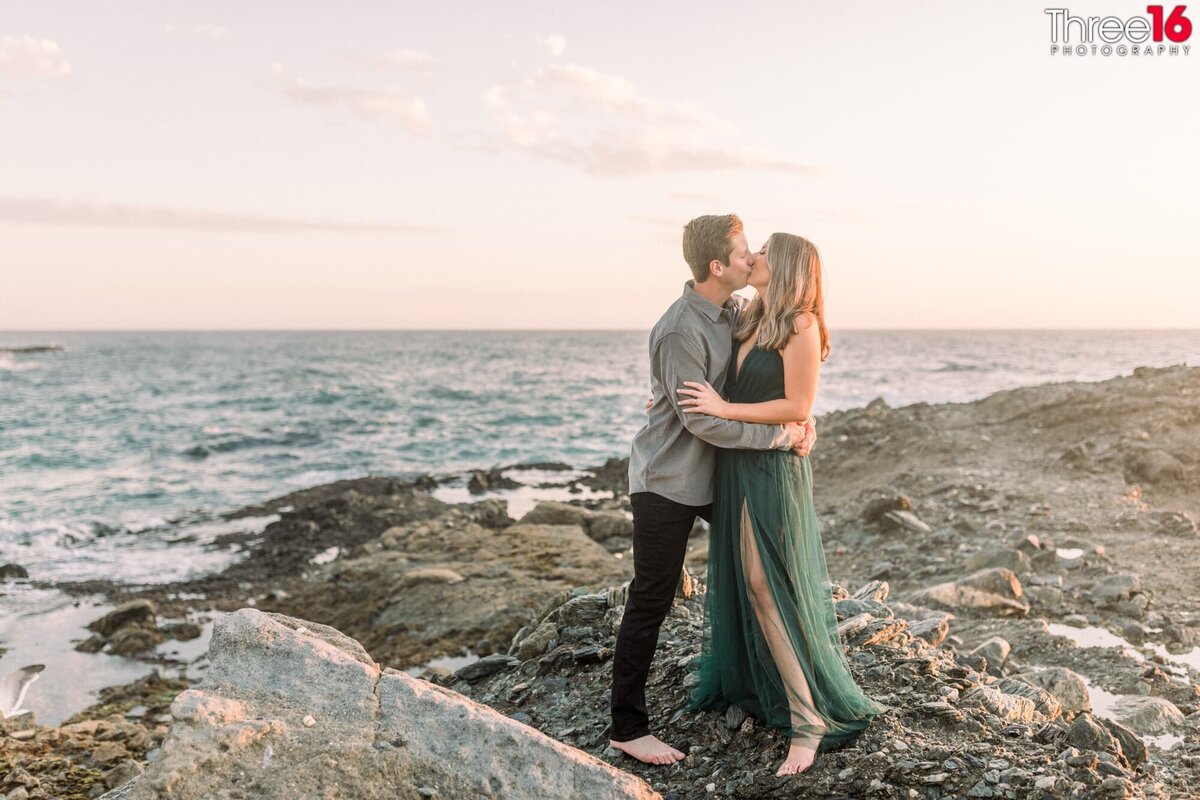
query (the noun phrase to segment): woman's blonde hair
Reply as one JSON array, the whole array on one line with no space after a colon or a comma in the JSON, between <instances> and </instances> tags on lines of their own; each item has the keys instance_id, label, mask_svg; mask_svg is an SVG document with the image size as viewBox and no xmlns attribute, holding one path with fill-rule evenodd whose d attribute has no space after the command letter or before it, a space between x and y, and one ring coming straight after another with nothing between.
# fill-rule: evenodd
<instances>
[{"instance_id":1,"label":"woman's blonde hair","mask_svg":"<svg viewBox=\"0 0 1200 800\"><path fill-rule=\"evenodd\" d=\"M771 234L767 242L767 257L772 269L765 293L757 296L743 314L736 335L742 343L757 331L757 345L763 350L780 350L785 346L793 333L795 322L802 312L814 313L819 328L821 347L821 362L828 357L830 346L824 318L821 258L815 245L803 237L779 232Z\"/></svg>"}]
</instances>

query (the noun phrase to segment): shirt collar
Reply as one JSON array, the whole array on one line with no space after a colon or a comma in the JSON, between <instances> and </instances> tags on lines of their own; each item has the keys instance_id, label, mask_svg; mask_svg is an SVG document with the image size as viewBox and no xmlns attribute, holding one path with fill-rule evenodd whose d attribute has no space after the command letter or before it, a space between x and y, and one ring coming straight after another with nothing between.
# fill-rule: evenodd
<instances>
[{"instance_id":1,"label":"shirt collar","mask_svg":"<svg viewBox=\"0 0 1200 800\"><path fill-rule=\"evenodd\" d=\"M723 306L717 306L696 291L694 278L685 282L683 297L698 311L714 323L719 321L721 314L728 311L732 312L737 305L731 297Z\"/></svg>"}]
</instances>

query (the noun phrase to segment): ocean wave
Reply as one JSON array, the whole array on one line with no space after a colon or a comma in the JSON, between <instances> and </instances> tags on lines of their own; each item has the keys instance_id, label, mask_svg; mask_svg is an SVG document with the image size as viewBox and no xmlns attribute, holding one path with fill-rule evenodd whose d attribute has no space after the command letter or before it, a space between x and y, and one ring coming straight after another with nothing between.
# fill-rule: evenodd
<instances>
[{"instance_id":1,"label":"ocean wave","mask_svg":"<svg viewBox=\"0 0 1200 800\"><path fill-rule=\"evenodd\" d=\"M975 364L968 364L957 362L946 362L941 366L932 370L934 372L979 372L985 369L983 366ZM992 370L992 367L987 368Z\"/></svg>"},{"instance_id":2,"label":"ocean wave","mask_svg":"<svg viewBox=\"0 0 1200 800\"><path fill-rule=\"evenodd\" d=\"M256 448L289 447L311 447L321 443L322 437L317 433L297 431L292 431L279 436L238 435L219 440L197 444L183 451L183 455L194 459L201 460L215 454L228 453Z\"/></svg>"}]
</instances>

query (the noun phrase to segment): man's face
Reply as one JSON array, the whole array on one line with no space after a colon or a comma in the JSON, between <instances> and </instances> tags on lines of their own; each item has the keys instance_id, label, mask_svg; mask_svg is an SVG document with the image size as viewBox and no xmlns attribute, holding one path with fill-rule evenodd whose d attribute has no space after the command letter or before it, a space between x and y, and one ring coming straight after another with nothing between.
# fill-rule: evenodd
<instances>
[{"instance_id":1,"label":"man's face","mask_svg":"<svg viewBox=\"0 0 1200 800\"><path fill-rule=\"evenodd\" d=\"M730 238L732 250L729 256L729 265L723 269L722 282L734 292L746 287L752 267L752 260L746 238L741 232Z\"/></svg>"}]
</instances>

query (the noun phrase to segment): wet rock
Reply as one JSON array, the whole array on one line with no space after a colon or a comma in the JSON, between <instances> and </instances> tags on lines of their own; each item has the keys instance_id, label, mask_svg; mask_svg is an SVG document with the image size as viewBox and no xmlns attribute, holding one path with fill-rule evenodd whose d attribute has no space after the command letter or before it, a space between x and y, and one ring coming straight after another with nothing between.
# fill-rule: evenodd
<instances>
[{"instance_id":1,"label":"wet rock","mask_svg":"<svg viewBox=\"0 0 1200 800\"><path fill-rule=\"evenodd\" d=\"M131 625L144 625L153 627L155 625L156 611L154 604L147 600L142 599L127 602L87 625L87 628L103 636L108 637L123 627Z\"/></svg>"},{"instance_id":2,"label":"wet rock","mask_svg":"<svg viewBox=\"0 0 1200 800\"><path fill-rule=\"evenodd\" d=\"M98 635L94 635L75 645L74 650L86 653L96 653L102 651L108 641L103 637Z\"/></svg>"},{"instance_id":3,"label":"wet rock","mask_svg":"<svg viewBox=\"0 0 1200 800\"><path fill-rule=\"evenodd\" d=\"M0 580L27 579L29 575L26 569L20 565L15 563L7 563L0 567Z\"/></svg>"},{"instance_id":4,"label":"wet rock","mask_svg":"<svg viewBox=\"0 0 1200 800\"><path fill-rule=\"evenodd\" d=\"M515 489L521 487L520 483L504 475L503 467L491 470L471 472L468 482L468 490L473 494L483 493L487 491Z\"/></svg>"},{"instance_id":5,"label":"wet rock","mask_svg":"<svg viewBox=\"0 0 1200 800\"><path fill-rule=\"evenodd\" d=\"M161 626L159 630L165 638L180 641L189 641L198 638L202 635L202 630L201 626L191 622L177 622Z\"/></svg>"},{"instance_id":6,"label":"wet rock","mask_svg":"<svg viewBox=\"0 0 1200 800\"><path fill-rule=\"evenodd\" d=\"M106 651L114 655L131 656L145 653L154 649L157 645L166 640L165 635L157 629L133 627L127 627L118 631L109 641Z\"/></svg>"},{"instance_id":7,"label":"wet rock","mask_svg":"<svg viewBox=\"0 0 1200 800\"><path fill-rule=\"evenodd\" d=\"M1148 751L1144 741L1141 737L1125 726L1110 719L1100 718L1100 722L1109 730L1120 745L1121 751L1132 767L1136 769L1140 765L1146 762L1148 758Z\"/></svg>"},{"instance_id":8,"label":"wet rock","mask_svg":"<svg viewBox=\"0 0 1200 800\"><path fill-rule=\"evenodd\" d=\"M1184 721L1184 716L1180 709L1168 700L1160 697L1140 696L1123 696L1113 705L1113 713L1118 721L1136 733L1155 735L1179 730Z\"/></svg>"},{"instance_id":9,"label":"wet rock","mask_svg":"<svg viewBox=\"0 0 1200 800\"><path fill-rule=\"evenodd\" d=\"M491 654L459 669L453 675L454 679L471 682L483 679L499 671L513 667L520 663L519 659L503 654Z\"/></svg>"}]
</instances>

